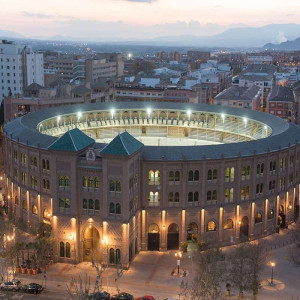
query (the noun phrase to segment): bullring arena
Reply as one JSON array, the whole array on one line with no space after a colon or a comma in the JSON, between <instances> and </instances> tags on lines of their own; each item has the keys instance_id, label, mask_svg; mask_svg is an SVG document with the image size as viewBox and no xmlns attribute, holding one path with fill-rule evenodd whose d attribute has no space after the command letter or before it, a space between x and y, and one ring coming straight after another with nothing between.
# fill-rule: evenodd
<instances>
[{"instance_id":1,"label":"bullring arena","mask_svg":"<svg viewBox=\"0 0 300 300\"><path fill-rule=\"evenodd\" d=\"M200 241L214 240L224 244L234 243L244 238L253 239L268 235L294 221L299 215L299 193L300 127L271 115L253 111L197 104L160 103L156 102L119 102L115 103L100 103L50 108L29 114L5 124L3 142L6 186L9 208L16 218L33 225L43 222L51 224L56 242L55 255L57 261L68 262L91 261L93 254L101 261L108 260L110 264L129 265L131 260L142 250L157 250L162 251L178 249L181 242L189 241L190 246Z\"/></svg>"}]
</instances>

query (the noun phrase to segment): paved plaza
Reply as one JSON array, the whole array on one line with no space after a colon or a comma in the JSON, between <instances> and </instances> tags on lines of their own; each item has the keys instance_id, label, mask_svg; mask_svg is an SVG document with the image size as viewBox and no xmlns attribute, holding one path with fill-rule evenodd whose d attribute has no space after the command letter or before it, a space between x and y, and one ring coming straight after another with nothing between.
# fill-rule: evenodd
<instances>
[{"instance_id":1,"label":"paved plaza","mask_svg":"<svg viewBox=\"0 0 300 300\"><path fill-rule=\"evenodd\" d=\"M179 298L180 286L181 279L184 281L192 279L192 272L195 272L195 268L188 257L191 253L184 254L182 259L180 268L186 270L188 274L183 280L180 276L172 276L171 273L176 267L175 251L168 252L140 252L133 262L129 270L124 271L119 280L119 287L121 291L125 291L131 293L136 297L142 296L147 294L152 295L159 300L169 297L174 297ZM265 266L262 276L262 286L259 292L257 299L268 300L280 299L285 300L292 300L300 299L300 268L295 266L289 262L288 257L289 250L293 245L290 230L284 230L279 235L277 234L264 238L266 248L272 252L270 258L276 262L274 277L275 286L269 286L271 271L269 266ZM83 262L75 266L70 264L58 263L51 266L47 273L47 287L43 294L43 298L62 299L63 297L67 298L66 284L71 284L72 277L78 280L79 276L85 279L86 273L92 287L96 279L96 271L90 263ZM104 290L108 290L112 294L117 292L115 279L116 277L116 269L111 267L108 271L106 270L102 276L101 283ZM41 283L43 279L43 275L17 275L26 282L33 281ZM230 252L233 246L223 248L225 254ZM237 299L236 294L226 299ZM245 294L245 299L250 299L250 295Z\"/></svg>"}]
</instances>

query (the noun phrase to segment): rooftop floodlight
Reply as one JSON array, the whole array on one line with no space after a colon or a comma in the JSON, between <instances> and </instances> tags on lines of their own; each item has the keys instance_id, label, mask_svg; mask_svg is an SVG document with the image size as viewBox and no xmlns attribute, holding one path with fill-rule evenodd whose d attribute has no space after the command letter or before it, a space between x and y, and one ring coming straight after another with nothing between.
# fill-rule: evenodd
<instances>
[{"instance_id":1,"label":"rooftop floodlight","mask_svg":"<svg viewBox=\"0 0 300 300\"><path fill-rule=\"evenodd\" d=\"M78 112L77 115L78 119L80 119L82 115L82 112Z\"/></svg>"},{"instance_id":2,"label":"rooftop floodlight","mask_svg":"<svg viewBox=\"0 0 300 300\"><path fill-rule=\"evenodd\" d=\"M222 112L221 117L223 121L223 125L224 124L225 118L225 113L224 115Z\"/></svg>"},{"instance_id":3,"label":"rooftop floodlight","mask_svg":"<svg viewBox=\"0 0 300 300\"><path fill-rule=\"evenodd\" d=\"M152 111L151 108L147 108L147 113L149 118L150 116Z\"/></svg>"},{"instance_id":4,"label":"rooftop floodlight","mask_svg":"<svg viewBox=\"0 0 300 300\"><path fill-rule=\"evenodd\" d=\"M58 123L61 119L61 117L59 116L57 116L57 121Z\"/></svg>"},{"instance_id":5,"label":"rooftop floodlight","mask_svg":"<svg viewBox=\"0 0 300 300\"><path fill-rule=\"evenodd\" d=\"M191 110L187 110L187 114L190 120L191 113Z\"/></svg>"},{"instance_id":6,"label":"rooftop floodlight","mask_svg":"<svg viewBox=\"0 0 300 300\"><path fill-rule=\"evenodd\" d=\"M132 58L132 53L128 53L128 57L129 59Z\"/></svg>"},{"instance_id":7,"label":"rooftop floodlight","mask_svg":"<svg viewBox=\"0 0 300 300\"><path fill-rule=\"evenodd\" d=\"M243 120L245 124L245 129L247 124L248 119L245 117L244 116Z\"/></svg>"},{"instance_id":8,"label":"rooftop floodlight","mask_svg":"<svg viewBox=\"0 0 300 300\"><path fill-rule=\"evenodd\" d=\"M113 117L115 113L115 110L113 109L110 110L112 117Z\"/></svg>"}]
</instances>

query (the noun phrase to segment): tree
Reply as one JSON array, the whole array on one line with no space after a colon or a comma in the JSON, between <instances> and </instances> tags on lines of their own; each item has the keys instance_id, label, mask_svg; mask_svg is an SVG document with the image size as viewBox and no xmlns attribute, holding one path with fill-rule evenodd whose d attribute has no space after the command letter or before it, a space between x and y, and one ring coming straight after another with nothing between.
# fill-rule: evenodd
<instances>
[{"instance_id":1,"label":"tree","mask_svg":"<svg viewBox=\"0 0 300 300\"><path fill-rule=\"evenodd\" d=\"M215 299L216 300L222 298L221 288L221 284L223 280L225 268L224 267L224 256L219 248L212 248L205 252L200 252L194 257L194 261L197 265L196 276L192 280L188 282L183 285L183 293L186 299L207 300Z\"/></svg>"},{"instance_id":2,"label":"tree","mask_svg":"<svg viewBox=\"0 0 300 300\"><path fill-rule=\"evenodd\" d=\"M230 258L230 262L228 270L228 281L232 282L233 287L237 288L239 291L240 296L243 296L243 292L251 289L251 284L249 278L250 272L250 268L248 258L249 250L249 246L248 242L243 244L237 245L237 246L234 252L231 256Z\"/></svg>"},{"instance_id":3,"label":"tree","mask_svg":"<svg viewBox=\"0 0 300 300\"><path fill-rule=\"evenodd\" d=\"M260 275L269 255L264 251L263 244L258 242L256 243L251 243L247 243L239 244L231 256L228 271L228 281L232 283L233 287L237 288L239 291L241 297L244 291L252 291L254 297L257 295L260 284Z\"/></svg>"}]
</instances>

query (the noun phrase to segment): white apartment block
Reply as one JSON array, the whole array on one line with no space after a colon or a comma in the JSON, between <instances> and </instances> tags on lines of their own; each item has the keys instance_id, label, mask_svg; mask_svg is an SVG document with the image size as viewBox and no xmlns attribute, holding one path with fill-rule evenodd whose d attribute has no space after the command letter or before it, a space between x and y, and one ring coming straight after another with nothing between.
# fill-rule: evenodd
<instances>
[{"instance_id":1,"label":"white apartment block","mask_svg":"<svg viewBox=\"0 0 300 300\"><path fill-rule=\"evenodd\" d=\"M24 45L6 41L7 40L0 40L0 102L2 101L4 96L13 95L23 94L23 90L29 85L35 82L43 86L44 82L43 54L39 53L34 53L31 47Z\"/></svg>"}]
</instances>

